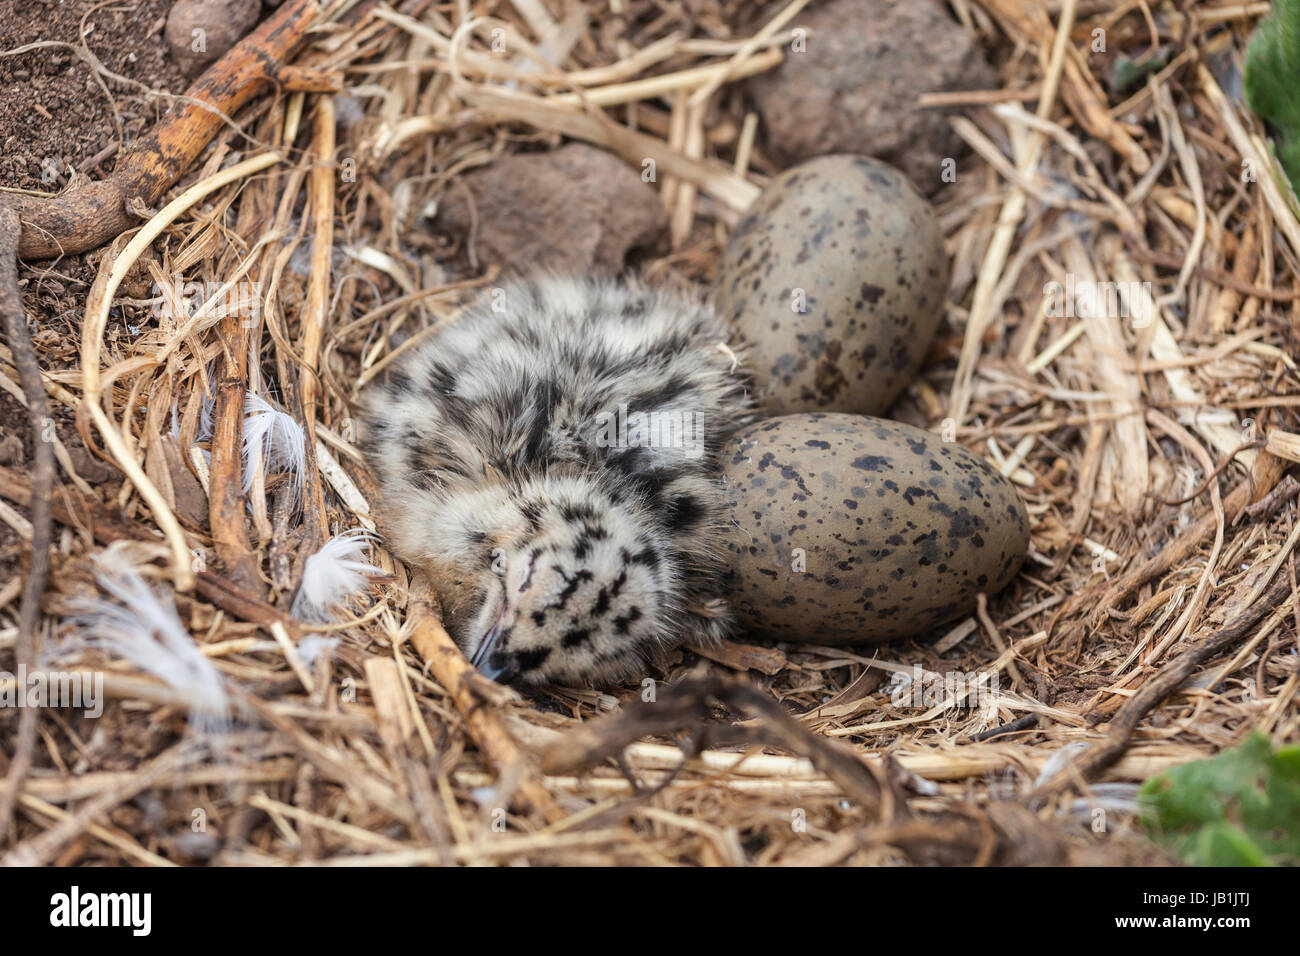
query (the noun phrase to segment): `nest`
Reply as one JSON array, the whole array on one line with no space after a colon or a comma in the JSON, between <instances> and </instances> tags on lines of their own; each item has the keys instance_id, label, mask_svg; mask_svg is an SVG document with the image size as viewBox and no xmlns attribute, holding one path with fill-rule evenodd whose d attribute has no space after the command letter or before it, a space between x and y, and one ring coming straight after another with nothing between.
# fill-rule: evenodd
<instances>
[{"instance_id":1,"label":"nest","mask_svg":"<svg viewBox=\"0 0 1300 956\"><path fill-rule=\"evenodd\" d=\"M653 281L706 285L731 227L778 167L737 83L780 62L805 2L771 4L748 33L736 32L738 2L499 3L475 21L464 4L295 3L314 16L290 81L221 120L190 171L108 248L92 254L94 285L38 299L52 265L23 265L27 311L41 330L70 310L73 348L43 333L35 336L59 469L51 492L37 469L0 469L0 518L38 556L52 538L50 583L39 618L18 619L24 567L0 583L0 661L33 667L53 653L65 668L103 674L105 713L94 721L71 709L0 711L0 848L6 860L43 864L652 863L728 864L1161 862L1135 822L1134 785L1165 769L1222 751L1258 729L1283 742L1300 738L1295 558L1299 441L1300 218L1262 129L1232 88L1233 64L1265 4L1152 5L952 0L952 12L1000 65L1002 88L922 95L971 149L935 200L954 265L946 321L918 379L893 414L925 428L947 428L1017 485L1032 517L1032 554L1014 584L934 639L860 648L746 644L678 652L652 685L600 691L555 688L521 697L475 675L439 623L434 595L376 543L352 551L371 583L321 624L294 612L307 560L342 531L375 529L374 486L356 446L352 418L359 392L424 335L488 291L498 276L468 249L428 236L417 223L475 167L579 139L636 164L653 157L670 226L669 249L641 264ZM106 574L128 567L225 680L231 713L223 733L200 730L191 693L94 642L78 644L69 620L95 612ZM279 455L271 438L246 467L241 445L251 392L301 429L299 457ZM1123 93L1110 90L1089 47L1098 30L1146 74ZM88 482L67 452L74 433L115 469L109 481ZM932 679L955 673L996 677L1000 692L987 704ZM26 406L34 401L12 333L0 385ZM1081 282L1116 293L1118 307L1089 310L1066 286Z\"/></svg>"}]
</instances>

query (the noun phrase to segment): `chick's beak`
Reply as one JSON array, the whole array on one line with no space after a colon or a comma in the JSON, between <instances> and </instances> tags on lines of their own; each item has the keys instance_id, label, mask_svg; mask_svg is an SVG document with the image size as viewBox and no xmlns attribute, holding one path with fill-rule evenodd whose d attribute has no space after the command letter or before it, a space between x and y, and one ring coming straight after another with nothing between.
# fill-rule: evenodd
<instances>
[{"instance_id":1,"label":"chick's beak","mask_svg":"<svg viewBox=\"0 0 1300 956\"><path fill-rule=\"evenodd\" d=\"M470 662L474 668L482 670L483 666L491 655L499 638L501 627L502 616L500 615L484 635L475 650Z\"/></svg>"},{"instance_id":2,"label":"chick's beak","mask_svg":"<svg viewBox=\"0 0 1300 956\"><path fill-rule=\"evenodd\" d=\"M504 608L495 622L484 635L473 655L471 665L490 680L501 682L513 669L507 656L496 652L502 630L502 624L504 617Z\"/></svg>"}]
</instances>

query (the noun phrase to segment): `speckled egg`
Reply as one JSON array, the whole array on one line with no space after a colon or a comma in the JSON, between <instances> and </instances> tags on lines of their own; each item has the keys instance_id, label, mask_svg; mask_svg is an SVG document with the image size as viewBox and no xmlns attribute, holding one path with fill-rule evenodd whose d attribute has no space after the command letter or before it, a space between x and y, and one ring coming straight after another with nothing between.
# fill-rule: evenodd
<instances>
[{"instance_id":1,"label":"speckled egg","mask_svg":"<svg viewBox=\"0 0 1300 956\"><path fill-rule=\"evenodd\" d=\"M775 179L738 224L720 261L715 301L745 344L759 402L769 415L807 411L882 413L914 377L941 320L950 272L941 232L931 207L901 172L873 158L833 154L793 167Z\"/></svg>"},{"instance_id":2,"label":"speckled egg","mask_svg":"<svg viewBox=\"0 0 1300 956\"><path fill-rule=\"evenodd\" d=\"M1011 483L965 448L903 423L846 414L804 413L760 421L737 434L723 450L724 481L729 494L732 526L728 538L730 603L750 635L784 640L835 644L883 641L926 633L974 609L978 594L998 592L1014 577L1029 547L1029 527L1025 506Z\"/></svg>"}]
</instances>

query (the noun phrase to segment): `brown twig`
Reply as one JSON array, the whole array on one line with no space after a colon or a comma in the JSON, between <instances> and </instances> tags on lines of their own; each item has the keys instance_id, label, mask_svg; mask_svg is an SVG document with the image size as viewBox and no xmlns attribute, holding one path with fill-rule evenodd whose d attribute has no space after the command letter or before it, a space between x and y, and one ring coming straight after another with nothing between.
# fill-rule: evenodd
<instances>
[{"instance_id":1,"label":"brown twig","mask_svg":"<svg viewBox=\"0 0 1300 956\"><path fill-rule=\"evenodd\" d=\"M1094 592L1083 592L1063 606L1056 618L1072 621L1063 633L1060 645L1067 658L1078 651L1084 633L1112 608L1135 593L1141 586L1167 572L1200 547L1205 538L1216 531L1218 519L1214 511L1210 510L1156 554L1118 578L1099 596ZM1266 496L1280 480L1288 463L1268 454L1258 456L1251 480L1239 484L1223 500L1224 521L1229 525L1251 504ZM1094 609L1090 612L1083 611L1090 606Z\"/></svg>"},{"instance_id":2,"label":"brown twig","mask_svg":"<svg viewBox=\"0 0 1300 956\"><path fill-rule=\"evenodd\" d=\"M256 561L252 552L246 528L242 470L242 446L247 390L249 328L241 314L230 314L222 320L222 339L225 346L218 382L211 447L209 517L215 550L226 571L240 587L261 593Z\"/></svg>"},{"instance_id":3,"label":"brown twig","mask_svg":"<svg viewBox=\"0 0 1300 956\"><path fill-rule=\"evenodd\" d=\"M1197 265L1193 267L1194 272L1203 279L1241 294L1276 302L1291 302L1300 297L1300 292L1265 289L1243 281L1231 274ZM1156 252L1139 247L1130 237L1126 237L1130 257L1139 261L1170 269L1180 269L1183 265L1183 260L1180 256Z\"/></svg>"},{"instance_id":4,"label":"brown twig","mask_svg":"<svg viewBox=\"0 0 1300 956\"><path fill-rule=\"evenodd\" d=\"M543 770L553 774L578 772L619 754L626 746L646 736L670 734L684 729L707 732L715 704L733 707L755 714L760 720L744 726L745 736L793 751L807 758L870 813L889 820L903 804L895 795L891 780L832 741L811 733L768 695L747 684L716 675L704 678L684 681L663 692L653 701L638 700L618 715L585 724L552 745L543 758Z\"/></svg>"},{"instance_id":5,"label":"brown twig","mask_svg":"<svg viewBox=\"0 0 1300 956\"><path fill-rule=\"evenodd\" d=\"M195 160L228 117L274 82L290 89L341 89L341 77L286 67L283 61L299 46L320 10L316 0L290 0L205 72L151 132L120 157L112 174L103 180L83 184L52 198L10 194L2 201L24 221L18 252L23 259L39 259L81 252L110 241L137 222L127 204L152 206Z\"/></svg>"},{"instance_id":6,"label":"brown twig","mask_svg":"<svg viewBox=\"0 0 1300 956\"><path fill-rule=\"evenodd\" d=\"M322 545L330 532L320 473L316 460L317 420L316 403L319 397L319 360L327 316L333 247L335 116L333 99L327 96L319 100L313 138L313 165L308 180L308 200L313 227L310 251L311 259L305 302L300 316L302 363L297 370L300 419L305 426L307 462L304 471L304 529L300 552L303 561Z\"/></svg>"},{"instance_id":7,"label":"brown twig","mask_svg":"<svg viewBox=\"0 0 1300 956\"><path fill-rule=\"evenodd\" d=\"M1191 494L1179 499L1167 499L1156 493L1151 493L1150 497L1162 505L1169 507L1184 504L1199 497L1219 475L1230 466L1240 452L1251 449L1264 448L1268 442L1262 439L1244 443L1225 456L1223 460L1203 481Z\"/></svg>"},{"instance_id":8,"label":"brown twig","mask_svg":"<svg viewBox=\"0 0 1300 956\"><path fill-rule=\"evenodd\" d=\"M123 540L157 541L145 525L124 523L108 511L103 505L86 498L74 488L61 484L52 505L52 518L60 524L89 532L97 542L104 545ZM295 639L303 633L300 623L258 597L243 590L225 574L204 570L197 573L196 592L206 600L240 620L256 624L268 630L273 625L280 625ZM30 506L32 499L32 484L11 469L0 466L0 496L24 506Z\"/></svg>"},{"instance_id":9,"label":"brown twig","mask_svg":"<svg viewBox=\"0 0 1300 956\"><path fill-rule=\"evenodd\" d=\"M34 667L37 659L40 604L48 576L52 522L51 513L54 478L53 421L50 417L40 367L30 335L18 285L16 250L20 239L20 218L11 210L0 206L0 307L6 336L20 380L27 406L34 458L30 505L32 539L28 570L21 599L16 655L19 666ZM24 708L20 717L15 753L4 792L0 797L0 834L7 833L23 779L30 767L36 734L37 712L35 708Z\"/></svg>"},{"instance_id":10,"label":"brown twig","mask_svg":"<svg viewBox=\"0 0 1300 956\"><path fill-rule=\"evenodd\" d=\"M58 823L28 840L12 847L0 860L0 866L42 866L49 862L60 849L109 814L113 809L141 792L149 789L176 772L196 756L197 744L191 739L177 744L136 769L115 786L87 801L73 813L62 817Z\"/></svg>"},{"instance_id":11,"label":"brown twig","mask_svg":"<svg viewBox=\"0 0 1300 956\"><path fill-rule=\"evenodd\" d=\"M241 310L235 310L223 318L221 326L223 348L214 410L210 468L209 521L218 557L238 586L260 595L263 591L258 572L258 561L252 550L246 526L242 444L246 418L245 409L250 382L249 355L256 321ZM284 177L277 171L250 188L246 201L241 202L237 227L241 235L250 235L265 225L264 218ZM273 143L279 144L283 121L280 109L272 109L262 123L263 135L271 134ZM263 272L268 256L262 256Z\"/></svg>"}]
</instances>

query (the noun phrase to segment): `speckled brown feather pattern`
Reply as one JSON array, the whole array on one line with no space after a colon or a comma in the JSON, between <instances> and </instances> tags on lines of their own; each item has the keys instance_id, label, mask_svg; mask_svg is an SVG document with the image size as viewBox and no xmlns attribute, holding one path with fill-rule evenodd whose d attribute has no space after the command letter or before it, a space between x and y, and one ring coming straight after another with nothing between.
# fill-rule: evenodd
<instances>
[{"instance_id":1,"label":"speckled brown feather pattern","mask_svg":"<svg viewBox=\"0 0 1300 956\"><path fill-rule=\"evenodd\" d=\"M493 675L525 683L599 684L634 676L654 654L683 640L714 641L730 628L730 617L719 597L725 500L717 474L719 447L752 416L747 390L724 349L724 327L708 307L662 291L609 281L545 277L515 282L492 293L422 345L366 396L365 447L381 482L383 531L395 554L430 573L444 600L448 630ZM637 412L684 424L680 432L646 436L635 429Z\"/></svg>"}]
</instances>

